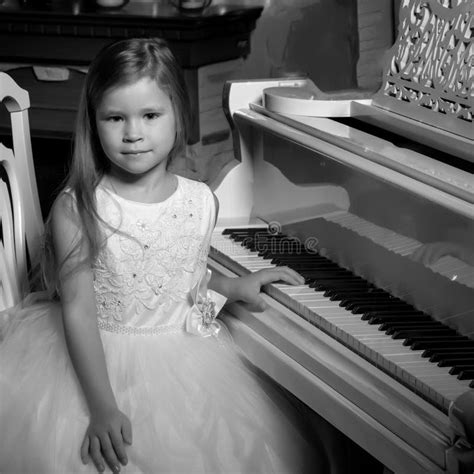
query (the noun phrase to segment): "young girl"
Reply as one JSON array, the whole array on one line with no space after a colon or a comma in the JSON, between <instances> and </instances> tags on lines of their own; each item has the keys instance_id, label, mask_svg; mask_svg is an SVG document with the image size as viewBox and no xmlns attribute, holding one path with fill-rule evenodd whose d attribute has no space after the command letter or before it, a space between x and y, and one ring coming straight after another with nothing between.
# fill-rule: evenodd
<instances>
[{"instance_id":1,"label":"young girl","mask_svg":"<svg viewBox=\"0 0 474 474\"><path fill-rule=\"evenodd\" d=\"M11 320L0 348L0 428L0 473L69 473L111 470L130 473L327 472L315 446L307 442L290 405L275 387L257 374L239 354L222 325L213 319L226 298L243 301L261 310L260 285L279 280L292 284L302 283L302 277L287 268L263 271L241 278L210 276L206 266L210 238L217 216L217 201L207 186L169 173L166 165L184 150L188 123L185 86L173 56L162 40L130 39L106 47L91 64L80 103L73 159L67 185L55 202L47 223L44 277L53 299L26 303L8 312Z\"/></svg>"}]
</instances>

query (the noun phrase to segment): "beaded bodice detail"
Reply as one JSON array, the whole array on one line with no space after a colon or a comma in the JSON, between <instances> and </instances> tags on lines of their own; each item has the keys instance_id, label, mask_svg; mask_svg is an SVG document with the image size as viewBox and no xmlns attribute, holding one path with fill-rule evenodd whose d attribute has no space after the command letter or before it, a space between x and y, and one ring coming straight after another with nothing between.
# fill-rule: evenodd
<instances>
[{"instance_id":1,"label":"beaded bodice detail","mask_svg":"<svg viewBox=\"0 0 474 474\"><path fill-rule=\"evenodd\" d=\"M178 186L174 193L163 202L151 204L142 203L126 200L99 186L97 190L97 203L99 214L110 227L119 231L103 228L108 242L99 254L94 266L94 286L99 322L114 327L123 325L127 329L121 332L139 331L144 328L156 328L163 331L183 325L187 311L191 306L190 292L205 272L211 231L214 222L215 208L212 194L205 184L178 177Z\"/></svg>"}]
</instances>

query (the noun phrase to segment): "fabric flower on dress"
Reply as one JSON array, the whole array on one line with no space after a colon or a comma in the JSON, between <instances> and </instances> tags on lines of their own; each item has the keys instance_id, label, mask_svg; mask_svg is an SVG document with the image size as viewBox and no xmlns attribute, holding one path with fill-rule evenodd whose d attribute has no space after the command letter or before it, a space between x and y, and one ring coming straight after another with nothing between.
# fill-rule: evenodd
<instances>
[{"instance_id":1,"label":"fabric flower on dress","mask_svg":"<svg viewBox=\"0 0 474 474\"><path fill-rule=\"evenodd\" d=\"M208 268L191 291L191 296L193 304L186 319L186 330L190 333L204 337L214 336L217 335L220 329L220 324L216 319L219 312L226 302L227 298L212 290L208 290L207 286L211 277L211 272Z\"/></svg>"}]
</instances>

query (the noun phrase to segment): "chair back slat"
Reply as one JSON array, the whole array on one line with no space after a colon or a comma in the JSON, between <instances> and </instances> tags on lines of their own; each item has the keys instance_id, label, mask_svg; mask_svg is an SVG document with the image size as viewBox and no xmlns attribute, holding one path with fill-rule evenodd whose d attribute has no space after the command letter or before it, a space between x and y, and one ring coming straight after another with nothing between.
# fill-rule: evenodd
<instances>
[{"instance_id":1,"label":"chair back slat","mask_svg":"<svg viewBox=\"0 0 474 474\"><path fill-rule=\"evenodd\" d=\"M0 72L0 98L10 114L13 151L0 142L0 168L4 169L0 174L0 226L1 230L0 249L0 310L5 309L18 303L29 292L28 275L29 265L34 265L39 262L42 236L44 229L34 169L28 115L28 109L30 104L28 92L18 86L9 75Z\"/></svg>"},{"instance_id":2,"label":"chair back slat","mask_svg":"<svg viewBox=\"0 0 474 474\"><path fill-rule=\"evenodd\" d=\"M20 296L19 280L21 279L16 262L15 230L13 224L13 219L10 195L7 184L0 178L0 226L2 230L2 240L0 243L0 308L3 309L15 304L19 300ZM0 143L0 160L3 153L7 149Z\"/></svg>"}]
</instances>

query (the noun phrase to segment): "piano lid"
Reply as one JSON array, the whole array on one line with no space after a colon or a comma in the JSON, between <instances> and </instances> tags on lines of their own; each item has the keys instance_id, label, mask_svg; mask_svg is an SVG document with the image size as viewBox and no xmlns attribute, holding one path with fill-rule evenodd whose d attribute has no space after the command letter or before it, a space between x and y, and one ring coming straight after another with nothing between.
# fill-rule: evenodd
<instances>
[{"instance_id":1,"label":"piano lid","mask_svg":"<svg viewBox=\"0 0 474 474\"><path fill-rule=\"evenodd\" d=\"M290 87L268 89L264 93L264 105L270 111L292 115L353 117L381 128L401 134L411 139L470 161L474 163L474 126L473 122L474 74L474 40L472 35L474 19L472 0L443 1L439 0L402 0L400 7L400 18L398 38L387 56L384 69L382 86L369 100L366 93L359 91L349 91L340 91L330 94L322 92L310 81L292 92Z\"/></svg>"}]
</instances>

